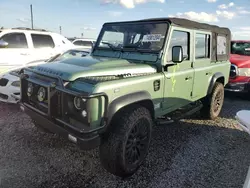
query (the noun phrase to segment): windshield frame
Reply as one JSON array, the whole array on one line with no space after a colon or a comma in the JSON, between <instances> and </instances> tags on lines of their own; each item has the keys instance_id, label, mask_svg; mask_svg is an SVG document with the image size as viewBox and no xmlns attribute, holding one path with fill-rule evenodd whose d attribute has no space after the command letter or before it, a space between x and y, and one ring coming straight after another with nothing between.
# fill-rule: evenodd
<instances>
[{"instance_id":1,"label":"windshield frame","mask_svg":"<svg viewBox=\"0 0 250 188\"><path fill-rule=\"evenodd\" d=\"M236 41L232 40L231 43L231 45L230 54L235 55L250 56L250 52L249 50L249 54L244 54L245 51L247 51L242 48L241 52L243 53L238 54L240 53L232 53L232 49L233 43L248 43L249 45L249 49L250 47L250 41L245 41L241 40L243 41L238 40L240 41L234 40Z\"/></svg>"},{"instance_id":2,"label":"windshield frame","mask_svg":"<svg viewBox=\"0 0 250 188\"><path fill-rule=\"evenodd\" d=\"M93 53L97 50L111 51L122 52L130 52L149 53L159 53L164 49L170 28L171 24L169 21L164 20L160 20L158 21L137 21L119 22L115 22L105 23L102 28L98 36L95 44L93 47ZM162 23L167 24L167 28L165 32L165 35L162 47L158 50L144 49L139 49L139 51L136 51L135 48L113 48L115 49L99 47L98 45L99 45L106 30L105 31L106 26L117 26L127 24L125 25L144 24L160 24Z\"/></svg>"}]
</instances>

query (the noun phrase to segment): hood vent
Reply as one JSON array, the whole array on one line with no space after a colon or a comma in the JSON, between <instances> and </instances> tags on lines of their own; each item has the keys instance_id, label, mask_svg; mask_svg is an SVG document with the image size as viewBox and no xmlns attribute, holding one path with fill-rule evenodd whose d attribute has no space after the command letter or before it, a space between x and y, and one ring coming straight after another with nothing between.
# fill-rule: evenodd
<instances>
[{"instance_id":1,"label":"hood vent","mask_svg":"<svg viewBox=\"0 0 250 188\"><path fill-rule=\"evenodd\" d=\"M37 70L44 73L51 74L55 76L61 76L64 74L60 72L58 72L56 71L51 69L38 67Z\"/></svg>"}]
</instances>

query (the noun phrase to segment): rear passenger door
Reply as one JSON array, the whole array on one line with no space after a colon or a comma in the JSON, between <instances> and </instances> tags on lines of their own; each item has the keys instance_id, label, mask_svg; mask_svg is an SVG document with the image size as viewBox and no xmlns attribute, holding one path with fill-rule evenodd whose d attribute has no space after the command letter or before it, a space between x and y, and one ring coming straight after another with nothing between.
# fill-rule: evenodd
<instances>
[{"instance_id":1,"label":"rear passenger door","mask_svg":"<svg viewBox=\"0 0 250 188\"><path fill-rule=\"evenodd\" d=\"M31 33L30 35L33 46L32 61L37 60L47 59L55 55L56 55L55 44L55 43L51 35L47 34L43 34Z\"/></svg>"},{"instance_id":2,"label":"rear passenger door","mask_svg":"<svg viewBox=\"0 0 250 188\"><path fill-rule=\"evenodd\" d=\"M211 38L212 34L210 32L194 31L194 55L194 61L193 65L195 73L195 76L193 89L193 93L192 97L194 100L206 96L207 90L209 86L209 81L212 75L211 54Z\"/></svg>"}]
</instances>

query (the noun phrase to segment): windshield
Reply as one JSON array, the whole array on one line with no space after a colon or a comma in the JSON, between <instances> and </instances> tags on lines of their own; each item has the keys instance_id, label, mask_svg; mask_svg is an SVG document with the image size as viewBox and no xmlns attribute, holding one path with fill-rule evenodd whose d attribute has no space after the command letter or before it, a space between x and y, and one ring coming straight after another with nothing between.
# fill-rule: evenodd
<instances>
[{"instance_id":1,"label":"windshield","mask_svg":"<svg viewBox=\"0 0 250 188\"><path fill-rule=\"evenodd\" d=\"M89 52L80 50L70 50L66 52L61 55L60 55L51 61L59 61L70 58L75 57L84 57L89 54Z\"/></svg>"},{"instance_id":2,"label":"windshield","mask_svg":"<svg viewBox=\"0 0 250 188\"><path fill-rule=\"evenodd\" d=\"M245 55L250 56L250 41L248 42L231 42L231 54Z\"/></svg>"},{"instance_id":3,"label":"windshield","mask_svg":"<svg viewBox=\"0 0 250 188\"><path fill-rule=\"evenodd\" d=\"M168 23L125 23L121 24L112 24L114 25L109 24L103 27L101 34L100 41L97 45L97 48L101 49L120 50L127 50L129 49L141 51L160 51L163 47L168 27Z\"/></svg>"}]
</instances>

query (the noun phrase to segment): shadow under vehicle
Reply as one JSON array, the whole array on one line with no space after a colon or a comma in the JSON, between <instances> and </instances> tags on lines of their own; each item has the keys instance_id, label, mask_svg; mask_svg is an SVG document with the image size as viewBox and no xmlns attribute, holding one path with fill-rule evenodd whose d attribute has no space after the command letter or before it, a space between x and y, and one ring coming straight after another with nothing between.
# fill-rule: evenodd
<instances>
[{"instance_id":1,"label":"shadow under vehicle","mask_svg":"<svg viewBox=\"0 0 250 188\"><path fill-rule=\"evenodd\" d=\"M224 86L228 83L230 66L229 60L231 33L229 29L178 18L158 18L134 21L105 23L102 28L90 55L80 59L76 58L48 64L41 65L31 68L25 68L21 78L21 109L32 118L36 126L41 127L44 131L58 133L84 149L92 149L99 146L99 151L101 163L107 171L118 176L125 177L134 174L144 161L149 149L153 124L165 124L173 121L200 110L204 118L214 119L219 116L224 100Z\"/></svg>"}]
</instances>

